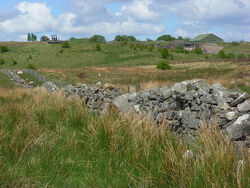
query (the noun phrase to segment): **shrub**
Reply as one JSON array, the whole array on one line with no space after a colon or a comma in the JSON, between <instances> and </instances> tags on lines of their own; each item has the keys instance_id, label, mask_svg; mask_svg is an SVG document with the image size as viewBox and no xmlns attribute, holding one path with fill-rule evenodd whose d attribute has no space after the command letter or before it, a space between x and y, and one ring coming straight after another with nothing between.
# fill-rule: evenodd
<instances>
[{"instance_id":1,"label":"shrub","mask_svg":"<svg viewBox=\"0 0 250 188\"><path fill-rule=\"evenodd\" d=\"M36 67L34 65L30 64L28 64L26 68L29 69L37 70L36 69Z\"/></svg>"},{"instance_id":2,"label":"shrub","mask_svg":"<svg viewBox=\"0 0 250 188\"><path fill-rule=\"evenodd\" d=\"M171 66L166 62L168 61L162 61L157 64L157 68L162 70L171 69Z\"/></svg>"},{"instance_id":3,"label":"shrub","mask_svg":"<svg viewBox=\"0 0 250 188\"><path fill-rule=\"evenodd\" d=\"M123 46L127 46L128 45L128 41L122 41L121 45Z\"/></svg>"},{"instance_id":4,"label":"shrub","mask_svg":"<svg viewBox=\"0 0 250 188\"><path fill-rule=\"evenodd\" d=\"M194 51L195 54L203 54L203 50L200 48L195 48Z\"/></svg>"},{"instance_id":5,"label":"shrub","mask_svg":"<svg viewBox=\"0 0 250 188\"><path fill-rule=\"evenodd\" d=\"M44 35L42 37L41 35L40 41L42 42L49 41L50 40L48 36Z\"/></svg>"},{"instance_id":6,"label":"shrub","mask_svg":"<svg viewBox=\"0 0 250 188\"><path fill-rule=\"evenodd\" d=\"M62 41L62 47L65 48L70 48L70 45L68 41L64 41L63 43Z\"/></svg>"},{"instance_id":7,"label":"shrub","mask_svg":"<svg viewBox=\"0 0 250 188\"><path fill-rule=\"evenodd\" d=\"M152 52L154 48L154 44L151 44L148 49L149 49L150 52Z\"/></svg>"},{"instance_id":8,"label":"shrub","mask_svg":"<svg viewBox=\"0 0 250 188\"><path fill-rule=\"evenodd\" d=\"M159 51L161 55L161 57L167 59L169 57L169 53L167 48L159 48Z\"/></svg>"},{"instance_id":9,"label":"shrub","mask_svg":"<svg viewBox=\"0 0 250 188\"><path fill-rule=\"evenodd\" d=\"M135 48L133 47L135 46L132 42L131 44L130 42L129 47L131 50Z\"/></svg>"},{"instance_id":10,"label":"shrub","mask_svg":"<svg viewBox=\"0 0 250 188\"><path fill-rule=\"evenodd\" d=\"M10 49L6 46L0 46L0 49L2 53L10 51L8 50Z\"/></svg>"},{"instance_id":11,"label":"shrub","mask_svg":"<svg viewBox=\"0 0 250 188\"><path fill-rule=\"evenodd\" d=\"M174 58L173 54L170 54L169 57L170 60L174 60Z\"/></svg>"},{"instance_id":12,"label":"shrub","mask_svg":"<svg viewBox=\"0 0 250 188\"><path fill-rule=\"evenodd\" d=\"M184 53L187 54L189 53L189 51L185 49L184 48Z\"/></svg>"},{"instance_id":13,"label":"shrub","mask_svg":"<svg viewBox=\"0 0 250 188\"><path fill-rule=\"evenodd\" d=\"M30 59L32 59L32 55L30 53L29 58Z\"/></svg>"},{"instance_id":14,"label":"shrub","mask_svg":"<svg viewBox=\"0 0 250 188\"><path fill-rule=\"evenodd\" d=\"M176 38L171 36L172 35L163 35L159 37L158 36L157 41L162 41L160 40L165 41L171 41L176 40Z\"/></svg>"},{"instance_id":15,"label":"shrub","mask_svg":"<svg viewBox=\"0 0 250 188\"><path fill-rule=\"evenodd\" d=\"M101 46L98 42L96 45L96 51L101 51Z\"/></svg>"},{"instance_id":16,"label":"shrub","mask_svg":"<svg viewBox=\"0 0 250 188\"><path fill-rule=\"evenodd\" d=\"M132 42L136 42L136 38L133 36L122 35L121 37L121 35L117 35L114 40L115 41L120 42L125 41Z\"/></svg>"},{"instance_id":17,"label":"shrub","mask_svg":"<svg viewBox=\"0 0 250 188\"><path fill-rule=\"evenodd\" d=\"M235 58L235 55L233 53L230 53L225 56L228 56L226 57L231 59Z\"/></svg>"},{"instance_id":18,"label":"shrub","mask_svg":"<svg viewBox=\"0 0 250 188\"><path fill-rule=\"evenodd\" d=\"M64 50L63 52L63 49L59 49L61 50L57 51L61 54L63 54Z\"/></svg>"},{"instance_id":19,"label":"shrub","mask_svg":"<svg viewBox=\"0 0 250 188\"><path fill-rule=\"evenodd\" d=\"M216 55L220 58L226 58L227 57L224 51L222 50Z\"/></svg>"},{"instance_id":20,"label":"shrub","mask_svg":"<svg viewBox=\"0 0 250 188\"><path fill-rule=\"evenodd\" d=\"M2 65L6 63L6 61L5 60L1 58L0 61L0 65Z\"/></svg>"},{"instance_id":21,"label":"shrub","mask_svg":"<svg viewBox=\"0 0 250 188\"><path fill-rule=\"evenodd\" d=\"M99 35L95 35L93 36L88 40L91 42L97 42L102 43L106 43L106 40L104 36Z\"/></svg>"},{"instance_id":22,"label":"shrub","mask_svg":"<svg viewBox=\"0 0 250 188\"><path fill-rule=\"evenodd\" d=\"M247 57L242 53L237 56L238 59L243 59Z\"/></svg>"},{"instance_id":23,"label":"shrub","mask_svg":"<svg viewBox=\"0 0 250 188\"><path fill-rule=\"evenodd\" d=\"M15 60L13 60L12 63L12 65L17 65L17 61Z\"/></svg>"},{"instance_id":24,"label":"shrub","mask_svg":"<svg viewBox=\"0 0 250 188\"><path fill-rule=\"evenodd\" d=\"M208 55L205 55L204 58L207 59L208 59Z\"/></svg>"},{"instance_id":25,"label":"shrub","mask_svg":"<svg viewBox=\"0 0 250 188\"><path fill-rule=\"evenodd\" d=\"M175 50L175 53L184 53L184 49L183 46L177 46Z\"/></svg>"},{"instance_id":26,"label":"shrub","mask_svg":"<svg viewBox=\"0 0 250 188\"><path fill-rule=\"evenodd\" d=\"M240 45L240 43L236 41L232 41L231 45L236 46Z\"/></svg>"}]
</instances>

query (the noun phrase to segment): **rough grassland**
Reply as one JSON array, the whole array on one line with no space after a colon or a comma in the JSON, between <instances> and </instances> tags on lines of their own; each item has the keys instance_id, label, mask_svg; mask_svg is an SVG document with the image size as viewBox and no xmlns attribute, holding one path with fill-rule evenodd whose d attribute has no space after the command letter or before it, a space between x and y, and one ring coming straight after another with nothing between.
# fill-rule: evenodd
<instances>
[{"instance_id":1,"label":"rough grassland","mask_svg":"<svg viewBox=\"0 0 250 188\"><path fill-rule=\"evenodd\" d=\"M61 44L53 45L45 42L23 43L0 43L0 45L8 45L10 50L6 53L0 53L0 57L6 60L5 64L0 66L0 68L25 68L29 64L33 64L37 68L72 68L89 67L93 66L98 67L107 67L114 66L125 67L130 66L155 65L161 60L160 54L156 48L152 52L148 49L140 49L139 47L135 50L128 45L124 46L118 43L109 43L101 45L101 51L95 51L95 43L91 43L86 39L79 39L68 43L70 43L70 48L62 48ZM171 63L182 62L213 61L217 58L213 55L208 55L206 60L205 55L190 53L188 54L171 52L175 60L169 60ZM242 43L238 46L233 46L230 44L223 44L226 52L232 52L236 54L243 53L247 56L250 54L250 43ZM13 66L13 59L18 63Z\"/></svg>"},{"instance_id":2,"label":"rough grassland","mask_svg":"<svg viewBox=\"0 0 250 188\"><path fill-rule=\"evenodd\" d=\"M7 75L1 72L0 73L0 88L14 88L15 87L15 83L14 85L13 81L11 81Z\"/></svg>"},{"instance_id":3,"label":"rough grassland","mask_svg":"<svg viewBox=\"0 0 250 188\"><path fill-rule=\"evenodd\" d=\"M81 102L71 99L65 100L59 95L50 95L40 89L31 90L15 89L9 90L1 88L0 93L0 187L243 187L249 187L249 155L237 156L233 147L227 139L220 136L218 130L210 124L210 128L202 127L196 142L192 144L173 135L167 131L167 125L162 125L157 128L154 124L134 117L121 117L114 110L104 117L98 117L88 112ZM193 150L196 157L192 158L183 158L183 154L189 149ZM244 158L244 164L238 161Z\"/></svg>"}]
</instances>

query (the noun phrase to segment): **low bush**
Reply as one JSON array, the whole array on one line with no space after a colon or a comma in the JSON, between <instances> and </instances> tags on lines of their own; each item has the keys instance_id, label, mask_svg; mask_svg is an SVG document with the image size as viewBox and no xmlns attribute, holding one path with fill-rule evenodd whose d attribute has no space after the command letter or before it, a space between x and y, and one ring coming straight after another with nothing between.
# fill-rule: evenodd
<instances>
[{"instance_id":1,"label":"low bush","mask_svg":"<svg viewBox=\"0 0 250 188\"><path fill-rule=\"evenodd\" d=\"M10 49L6 46L0 46L0 50L2 53L10 51L8 50Z\"/></svg>"},{"instance_id":2,"label":"low bush","mask_svg":"<svg viewBox=\"0 0 250 188\"><path fill-rule=\"evenodd\" d=\"M167 59L169 57L169 53L167 48L160 48L158 49L161 55L161 57Z\"/></svg>"},{"instance_id":3,"label":"low bush","mask_svg":"<svg viewBox=\"0 0 250 188\"><path fill-rule=\"evenodd\" d=\"M219 58L223 58L221 59L226 58L227 58L227 56L223 50L222 50L218 52L217 57Z\"/></svg>"},{"instance_id":4,"label":"low bush","mask_svg":"<svg viewBox=\"0 0 250 188\"><path fill-rule=\"evenodd\" d=\"M203 50L200 48L195 48L194 51L195 54L203 54Z\"/></svg>"},{"instance_id":5,"label":"low bush","mask_svg":"<svg viewBox=\"0 0 250 188\"><path fill-rule=\"evenodd\" d=\"M37 70L36 69L36 67L34 65L30 64L28 64L26 68L29 69Z\"/></svg>"},{"instance_id":6,"label":"low bush","mask_svg":"<svg viewBox=\"0 0 250 188\"><path fill-rule=\"evenodd\" d=\"M232 41L231 45L236 46L240 45L240 42L234 41Z\"/></svg>"},{"instance_id":7,"label":"low bush","mask_svg":"<svg viewBox=\"0 0 250 188\"><path fill-rule=\"evenodd\" d=\"M175 53L184 53L184 49L183 46L177 46L175 50Z\"/></svg>"},{"instance_id":8,"label":"low bush","mask_svg":"<svg viewBox=\"0 0 250 188\"><path fill-rule=\"evenodd\" d=\"M0 65L2 65L6 63L6 61L2 58L0 58Z\"/></svg>"},{"instance_id":9,"label":"low bush","mask_svg":"<svg viewBox=\"0 0 250 188\"><path fill-rule=\"evenodd\" d=\"M68 41L64 41L63 43L62 41L62 47L65 48L70 48L70 45Z\"/></svg>"},{"instance_id":10,"label":"low bush","mask_svg":"<svg viewBox=\"0 0 250 188\"><path fill-rule=\"evenodd\" d=\"M63 49L59 49L61 50L57 51L61 54L63 54L64 50L63 52Z\"/></svg>"},{"instance_id":11,"label":"low bush","mask_svg":"<svg viewBox=\"0 0 250 188\"><path fill-rule=\"evenodd\" d=\"M12 65L17 65L17 61L15 60L13 60L12 63Z\"/></svg>"},{"instance_id":12,"label":"low bush","mask_svg":"<svg viewBox=\"0 0 250 188\"><path fill-rule=\"evenodd\" d=\"M169 54L169 58L170 60L174 60L174 58L173 54Z\"/></svg>"},{"instance_id":13,"label":"low bush","mask_svg":"<svg viewBox=\"0 0 250 188\"><path fill-rule=\"evenodd\" d=\"M246 58L245 54L242 53L237 56L238 59L242 59Z\"/></svg>"},{"instance_id":14,"label":"low bush","mask_svg":"<svg viewBox=\"0 0 250 188\"><path fill-rule=\"evenodd\" d=\"M235 55L232 53L230 53L226 55L227 57L227 58L231 59L235 58Z\"/></svg>"},{"instance_id":15,"label":"low bush","mask_svg":"<svg viewBox=\"0 0 250 188\"><path fill-rule=\"evenodd\" d=\"M168 61L162 61L157 64L157 68L162 70L171 69L171 66L166 62Z\"/></svg>"},{"instance_id":16,"label":"low bush","mask_svg":"<svg viewBox=\"0 0 250 188\"><path fill-rule=\"evenodd\" d=\"M98 42L96 45L96 51L101 51L101 46Z\"/></svg>"}]
</instances>

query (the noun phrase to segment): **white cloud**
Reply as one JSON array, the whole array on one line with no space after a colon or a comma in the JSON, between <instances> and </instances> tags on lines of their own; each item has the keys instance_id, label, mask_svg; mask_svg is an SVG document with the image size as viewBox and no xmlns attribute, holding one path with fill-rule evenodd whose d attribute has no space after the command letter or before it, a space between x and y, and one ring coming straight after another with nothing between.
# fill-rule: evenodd
<instances>
[{"instance_id":1,"label":"white cloud","mask_svg":"<svg viewBox=\"0 0 250 188\"><path fill-rule=\"evenodd\" d=\"M29 31L36 32L41 32L46 30L52 26L54 22L50 9L47 7L45 3L37 3L23 2L19 4L14 8L20 13L17 16L11 19L7 19L1 22L0 23L0 29L2 32L11 33L16 33L31 32Z\"/></svg>"},{"instance_id":2,"label":"white cloud","mask_svg":"<svg viewBox=\"0 0 250 188\"><path fill-rule=\"evenodd\" d=\"M153 0L135 0L131 3L126 4L121 8L121 12L123 15L127 15L132 17L140 21L154 21L154 22L160 18L160 14L156 11L152 9L154 4Z\"/></svg>"},{"instance_id":3,"label":"white cloud","mask_svg":"<svg viewBox=\"0 0 250 188\"><path fill-rule=\"evenodd\" d=\"M56 17L53 17L51 10L45 3L20 2L15 8L17 13L14 17L0 21L0 30L6 34L4 35L17 34L16 40L24 39L25 41L24 35L29 32L37 33L48 32L52 32L64 35L69 35L74 34L84 36L89 36L94 34L111 35L119 34L148 35L146 34L155 35L163 32L166 28L164 25L152 23L149 20L158 16L148 8L152 4L152 0L143 0L145 5L141 4L138 0L134 2L140 12L136 15L132 14L135 9L131 12L131 15L121 12L117 14L109 12L107 8L103 5L103 1L94 0L94 2L89 0L74 0L72 10ZM144 22L137 21L137 19L144 19ZM129 6L125 6L124 11ZM128 3L128 5L134 5L129 3Z\"/></svg>"}]
</instances>

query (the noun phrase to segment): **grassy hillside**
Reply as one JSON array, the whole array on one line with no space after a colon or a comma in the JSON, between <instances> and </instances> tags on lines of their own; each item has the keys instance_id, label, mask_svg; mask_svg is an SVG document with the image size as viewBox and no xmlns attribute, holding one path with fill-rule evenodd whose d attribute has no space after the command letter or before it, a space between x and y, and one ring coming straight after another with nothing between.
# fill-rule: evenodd
<instances>
[{"instance_id":1,"label":"grassy hillside","mask_svg":"<svg viewBox=\"0 0 250 188\"><path fill-rule=\"evenodd\" d=\"M10 80L8 76L4 73L0 72L0 88L14 88L15 86L14 82Z\"/></svg>"},{"instance_id":2,"label":"grassy hillside","mask_svg":"<svg viewBox=\"0 0 250 188\"><path fill-rule=\"evenodd\" d=\"M127 44L113 43L101 44L101 51L95 51L96 44L88 42L88 39L78 39L70 42L70 48L62 48L62 44L50 44L37 42L33 43L0 43L0 45L8 45L10 50L5 53L0 53L0 58L4 59L6 63L0 66L0 68L24 68L31 64L38 68L75 68L96 66L100 67L121 66L130 66L155 65L162 59L157 49L149 50L150 43L141 43L145 46L140 45L138 46L134 44L133 46ZM170 52L173 56L173 60L167 60L172 63L181 62L206 61L217 59L214 55L205 56L200 54L188 53L190 54ZM250 54L250 43L240 43L237 47L230 44L223 44L226 52L230 52L245 53L246 55ZM14 59L18 63L14 66L13 64ZM144 47L148 45L148 49Z\"/></svg>"},{"instance_id":3,"label":"grassy hillside","mask_svg":"<svg viewBox=\"0 0 250 188\"><path fill-rule=\"evenodd\" d=\"M167 124L156 128L153 123L133 117L121 117L114 110L104 117L98 117L88 112L80 102L72 99L65 100L59 95L49 95L40 89L32 90L17 89L13 90L0 89L0 187L243 187L249 187L249 155L244 156L245 165L239 162L243 156L237 156L233 147L227 139L220 136L218 130L210 124L210 128L203 127L200 132L195 143L189 142L169 133ZM188 150L193 150L195 158L184 157L183 154Z\"/></svg>"}]
</instances>

